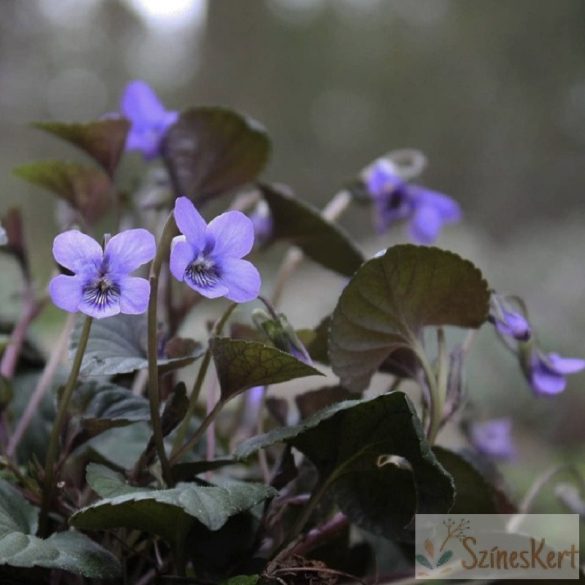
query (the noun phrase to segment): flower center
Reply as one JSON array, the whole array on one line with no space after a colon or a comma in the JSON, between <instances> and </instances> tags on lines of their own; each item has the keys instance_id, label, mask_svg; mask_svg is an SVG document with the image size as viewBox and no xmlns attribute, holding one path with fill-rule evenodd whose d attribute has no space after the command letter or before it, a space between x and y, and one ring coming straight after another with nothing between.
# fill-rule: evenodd
<instances>
[{"instance_id":1,"label":"flower center","mask_svg":"<svg viewBox=\"0 0 585 585\"><path fill-rule=\"evenodd\" d=\"M120 289L119 285L113 282L107 276L100 276L100 277L84 287L82 291L84 301L100 309L107 307L120 298Z\"/></svg>"},{"instance_id":2,"label":"flower center","mask_svg":"<svg viewBox=\"0 0 585 585\"><path fill-rule=\"evenodd\" d=\"M200 255L186 268L185 275L191 282L197 286L204 288L208 288L216 285L220 277L220 273L218 268L214 261L201 255Z\"/></svg>"}]
</instances>

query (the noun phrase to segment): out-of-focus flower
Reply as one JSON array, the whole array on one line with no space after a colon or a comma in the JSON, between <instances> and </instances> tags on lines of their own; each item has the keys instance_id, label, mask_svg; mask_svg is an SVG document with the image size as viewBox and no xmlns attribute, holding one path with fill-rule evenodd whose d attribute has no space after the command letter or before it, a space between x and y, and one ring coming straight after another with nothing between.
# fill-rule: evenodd
<instances>
[{"instance_id":1,"label":"out-of-focus flower","mask_svg":"<svg viewBox=\"0 0 585 585\"><path fill-rule=\"evenodd\" d=\"M490 306L489 321L494 324L498 332L502 335L514 338L519 341L527 341L531 335L531 326L527 319L520 313L511 308L504 297L493 293L490 300Z\"/></svg>"},{"instance_id":2,"label":"out-of-focus flower","mask_svg":"<svg viewBox=\"0 0 585 585\"><path fill-rule=\"evenodd\" d=\"M156 249L155 238L145 229L132 229L120 233L109 239L104 250L95 240L79 231L71 230L58 235L54 240L53 253L55 260L63 267L73 272L73 276L59 275L51 280L48 290L55 305L68 312L80 312L98 319L112 316L119 313L134 314L142 314L147 310L150 288L147 279L129 276L134 270L153 259Z\"/></svg>"},{"instance_id":3,"label":"out-of-focus flower","mask_svg":"<svg viewBox=\"0 0 585 585\"><path fill-rule=\"evenodd\" d=\"M202 295L209 298L225 297L236 302L245 302L253 300L258 296L261 284L260 276L254 265L242 258L251 251L254 241L254 230L251 220L241 212L230 211L220 215L207 224L188 198L180 196L175 202L174 216L178 227L183 235L173 238L170 261L170 270L177 280L184 281L193 289Z\"/></svg>"},{"instance_id":4,"label":"out-of-focus flower","mask_svg":"<svg viewBox=\"0 0 585 585\"><path fill-rule=\"evenodd\" d=\"M532 348L528 353L520 353L524 372L528 381L535 392L540 395L554 395L563 391L566 386L566 377L567 375L579 372L585 369L585 360L577 358L566 358L554 353L545 354L536 348Z\"/></svg>"},{"instance_id":5,"label":"out-of-focus flower","mask_svg":"<svg viewBox=\"0 0 585 585\"><path fill-rule=\"evenodd\" d=\"M160 143L169 127L177 121L179 114L175 111L167 111L150 86L142 81L132 81L126 87L121 102L121 112L131 123L126 143L126 150L137 150L141 152L146 160L150 160L160 155Z\"/></svg>"},{"instance_id":6,"label":"out-of-focus flower","mask_svg":"<svg viewBox=\"0 0 585 585\"><path fill-rule=\"evenodd\" d=\"M256 206L249 216L253 224L256 244L262 245L268 242L272 236L273 232L273 222L268 204L264 201L260 201Z\"/></svg>"},{"instance_id":7,"label":"out-of-focus flower","mask_svg":"<svg viewBox=\"0 0 585 585\"><path fill-rule=\"evenodd\" d=\"M384 232L395 222L401 220L407 220L409 224L409 234L413 241L423 244L432 244L438 237L443 225L454 223L460 220L462 216L460 205L448 196L405 181L397 173L396 167L387 158L381 158L376 161L364 171L363 177L366 188L375 205L376 217L376 227L380 232Z\"/></svg>"},{"instance_id":8,"label":"out-of-focus flower","mask_svg":"<svg viewBox=\"0 0 585 585\"><path fill-rule=\"evenodd\" d=\"M505 460L512 459L516 454L511 435L512 424L510 419L506 418L499 418L485 421L472 423L469 432L469 437L472 444L477 451L488 457Z\"/></svg>"}]
</instances>

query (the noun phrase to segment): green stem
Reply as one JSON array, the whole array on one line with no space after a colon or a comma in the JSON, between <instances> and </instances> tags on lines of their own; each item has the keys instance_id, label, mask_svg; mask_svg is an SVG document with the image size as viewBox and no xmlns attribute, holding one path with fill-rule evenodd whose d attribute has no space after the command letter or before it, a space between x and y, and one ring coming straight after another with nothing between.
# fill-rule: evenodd
<instances>
[{"instance_id":1,"label":"green stem","mask_svg":"<svg viewBox=\"0 0 585 585\"><path fill-rule=\"evenodd\" d=\"M160 402L158 364L158 323L157 316L158 294L158 281L164 259L168 256L172 240L178 233L172 212L165 224L158 246L156 255L151 265L150 278L150 294L148 308L148 345L147 349L149 382L148 387L148 393L151 422L153 430L153 438L162 470L162 475L165 482L169 486L173 484L171 470L164 446L164 438L160 415Z\"/></svg>"},{"instance_id":2,"label":"green stem","mask_svg":"<svg viewBox=\"0 0 585 585\"><path fill-rule=\"evenodd\" d=\"M54 492L55 474L55 465L59 442L67 414L68 407L76 385L90 333L92 322L92 317L86 317L82 330L70 373L62 393L59 403L57 415L50 435L45 464L45 472L39 526L39 533L41 537L46 537L48 533L49 509Z\"/></svg>"},{"instance_id":3,"label":"green stem","mask_svg":"<svg viewBox=\"0 0 585 585\"><path fill-rule=\"evenodd\" d=\"M226 403L220 399L202 422L193 435L184 445L171 455L171 464L176 463L180 458L185 453L195 446L203 436L209 426L216 418L225 404Z\"/></svg>"},{"instance_id":4,"label":"green stem","mask_svg":"<svg viewBox=\"0 0 585 585\"><path fill-rule=\"evenodd\" d=\"M434 442L439 429L442 412L442 407L440 403L440 393L437 382L437 378L422 346L418 339L414 338L410 340L410 345L417 357L423 369L428 386L430 407L430 426L428 432L428 439L431 444Z\"/></svg>"},{"instance_id":5,"label":"green stem","mask_svg":"<svg viewBox=\"0 0 585 585\"><path fill-rule=\"evenodd\" d=\"M204 356L197 375L190 397L188 406L183 421L177 431L173 445L173 449L171 455L171 459L175 458L175 454L179 451L180 447L184 442L188 431L189 425L196 408L197 403L212 357L210 349L208 349Z\"/></svg>"},{"instance_id":6,"label":"green stem","mask_svg":"<svg viewBox=\"0 0 585 585\"><path fill-rule=\"evenodd\" d=\"M195 411L197 404L209 366L212 358L211 347L209 346L204 356L189 399L189 403L182 423L177 432L174 442L171 458L175 459L178 452L186 437L188 431L189 425ZM212 330L210 337L220 335L227 321L235 309L239 305L236 303L231 303L215 324Z\"/></svg>"}]
</instances>

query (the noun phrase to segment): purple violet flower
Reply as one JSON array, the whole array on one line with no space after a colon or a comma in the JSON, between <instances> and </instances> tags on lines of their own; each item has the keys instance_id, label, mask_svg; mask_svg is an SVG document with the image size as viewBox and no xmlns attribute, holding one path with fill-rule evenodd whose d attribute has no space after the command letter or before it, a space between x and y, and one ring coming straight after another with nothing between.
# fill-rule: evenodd
<instances>
[{"instance_id":1,"label":"purple violet flower","mask_svg":"<svg viewBox=\"0 0 585 585\"><path fill-rule=\"evenodd\" d=\"M520 313L510 308L505 297L493 293L490 300L490 313L488 319L493 324L500 335L511 337L519 341L527 341L531 336L531 326L527 319Z\"/></svg>"},{"instance_id":2,"label":"purple violet flower","mask_svg":"<svg viewBox=\"0 0 585 585\"><path fill-rule=\"evenodd\" d=\"M131 127L127 137L126 150L140 150L146 160L150 160L160 155L160 144L162 139L170 126L176 122L179 116L178 112L166 110L152 89L144 81L132 81L127 85L121 100L121 112L131 123Z\"/></svg>"},{"instance_id":3,"label":"purple violet flower","mask_svg":"<svg viewBox=\"0 0 585 585\"><path fill-rule=\"evenodd\" d=\"M119 313L132 314L140 314L146 311L151 287L146 279L132 276L129 274L153 258L156 250L155 239L146 229L131 229L118 234L108 240L104 249L92 238L77 230L71 230L60 234L55 238L53 246L53 255L58 264L73 272L73 276L59 275L52 279L49 286L50 295L55 305L68 312L80 312L98 319L113 316Z\"/></svg>"},{"instance_id":4,"label":"purple violet flower","mask_svg":"<svg viewBox=\"0 0 585 585\"><path fill-rule=\"evenodd\" d=\"M585 360L577 358L568 358L562 357L555 353L551 353L545 354L534 348L530 354L527 364L524 364L524 372L531 386L538 395L554 395L562 392L566 386L566 376L570 374L576 373L585 369Z\"/></svg>"},{"instance_id":5,"label":"purple violet flower","mask_svg":"<svg viewBox=\"0 0 585 585\"><path fill-rule=\"evenodd\" d=\"M493 419L482 422L476 422L471 425L470 432L470 440L475 449L482 454L488 457L505 460L511 459L515 456L516 451L513 445L511 434L512 424L510 419L506 418L500 418L498 419Z\"/></svg>"},{"instance_id":6,"label":"purple violet flower","mask_svg":"<svg viewBox=\"0 0 585 585\"><path fill-rule=\"evenodd\" d=\"M250 214L249 217L253 224L256 244L263 245L269 241L273 233L273 222L268 204L264 201L260 201L255 208Z\"/></svg>"},{"instance_id":7,"label":"purple violet flower","mask_svg":"<svg viewBox=\"0 0 585 585\"><path fill-rule=\"evenodd\" d=\"M253 300L258 296L261 284L260 276L254 265L242 258L251 251L254 241L254 231L252 221L240 211L231 211L223 213L207 224L187 197L179 197L175 202L174 216L178 227L183 235L173 239L170 261L170 270L177 280L184 281L193 289L207 298L225 297L236 302L245 302Z\"/></svg>"},{"instance_id":8,"label":"purple violet flower","mask_svg":"<svg viewBox=\"0 0 585 585\"><path fill-rule=\"evenodd\" d=\"M365 171L364 178L367 190L374 202L376 211L376 224L379 231L384 232L395 222L401 220L408 220L410 237L417 243L426 244L433 244L438 237L443 225L459 221L462 216L459 204L446 195L404 181L396 172L394 165L386 159L378 159Z\"/></svg>"}]
</instances>

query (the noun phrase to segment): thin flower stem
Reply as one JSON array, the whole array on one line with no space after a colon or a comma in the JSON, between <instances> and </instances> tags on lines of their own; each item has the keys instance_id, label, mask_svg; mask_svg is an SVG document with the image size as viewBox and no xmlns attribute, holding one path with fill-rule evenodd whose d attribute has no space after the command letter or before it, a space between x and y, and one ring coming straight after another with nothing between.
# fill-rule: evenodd
<instances>
[{"instance_id":1,"label":"thin flower stem","mask_svg":"<svg viewBox=\"0 0 585 585\"><path fill-rule=\"evenodd\" d=\"M430 414L430 426L428 432L428 441L433 444L440 425L440 421L442 414L442 409L436 375L431 365L428 360L424 349L419 341L413 337L410 341L411 347L418 359L423 369L429 390Z\"/></svg>"},{"instance_id":2,"label":"thin flower stem","mask_svg":"<svg viewBox=\"0 0 585 585\"><path fill-rule=\"evenodd\" d=\"M285 286L288 280L301 264L304 258L303 252L298 248L293 246L288 251L278 271L271 296L272 304L276 307L280 302L283 295ZM352 198L351 194L347 191L341 191L335 195L323 209L320 215L325 219L332 222L338 219L350 205Z\"/></svg>"},{"instance_id":3,"label":"thin flower stem","mask_svg":"<svg viewBox=\"0 0 585 585\"><path fill-rule=\"evenodd\" d=\"M11 334L3 354L0 364L0 376L10 379L14 376L22 348L25 340L28 329L33 320L38 316L46 304L46 298L40 301L35 299L33 291L28 286L24 293L24 306L19 320L16 324Z\"/></svg>"},{"instance_id":4,"label":"thin flower stem","mask_svg":"<svg viewBox=\"0 0 585 585\"><path fill-rule=\"evenodd\" d=\"M19 444L28 428L43 398L53 379L58 366L65 352L75 321L77 315L74 313L69 313L64 326L39 379L24 412L17 425L11 437L7 447L7 455L10 459L13 457Z\"/></svg>"},{"instance_id":5,"label":"thin flower stem","mask_svg":"<svg viewBox=\"0 0 585 585\"><path fill-rule=\"evenodd\" d=\"M43 492L39 524L39 533L40 537L46 537L48 532L49 509L54 492L55 474L55 465L59 442L65 421L69 404L77 382L83 358L87 345L93 319L86 316L80 336L79 342L68 379L62 392L56 418L53 425L46 456Z\"/></svg>"},{"instance_id":6,"label":"thin flower stem","mask_svg":"<svg viewBox=\"0 0 585 585\"><path fill-rule=\"evenodd\" d=\"M170 460L171 464L176 463L184 454L195 446L203 436L209 426L216 418L225 404L226 403L220 399L202 422L193 435L186 443L173 454L171 456Z\"/></svg>"},{"instance_id":7,"label":"thin flower stem","mask_svg":"<svg viewBox=\"0 0 585 585\"><path fill-rule=\"evenodd\" d=\"M173 483L171 470L164 446L164 438L160 415L160 402L158 364L158 325L157 314L159 277L164 259L168 257L172 240L178 233L172 211L165 224L158 246L156 255L152 263L150 273L150 292L148 308L148 344L147 348L148 366L148 393L151 422L153 430L153 439L162 470L163 480L170 487Z\"/></svg>"},{"instance_id":8,"label":"thin flower stem","mask_svg":"<svg viewBox=\"0 0 585 585\"><path fill-rule=\"evenodd\" d=\"M182 422L177 432L174 442L171 457L174 458L181 445L185 440L188 431L189 425L195 411L197 404L212 357L211 348L209 345L202 360L189 400L189 404ZM210 338L221 334L226 323L229 318L238 305L237 303L231 303L222 315L216 322L211 331Z\"/></svg>"}]
</instances>

